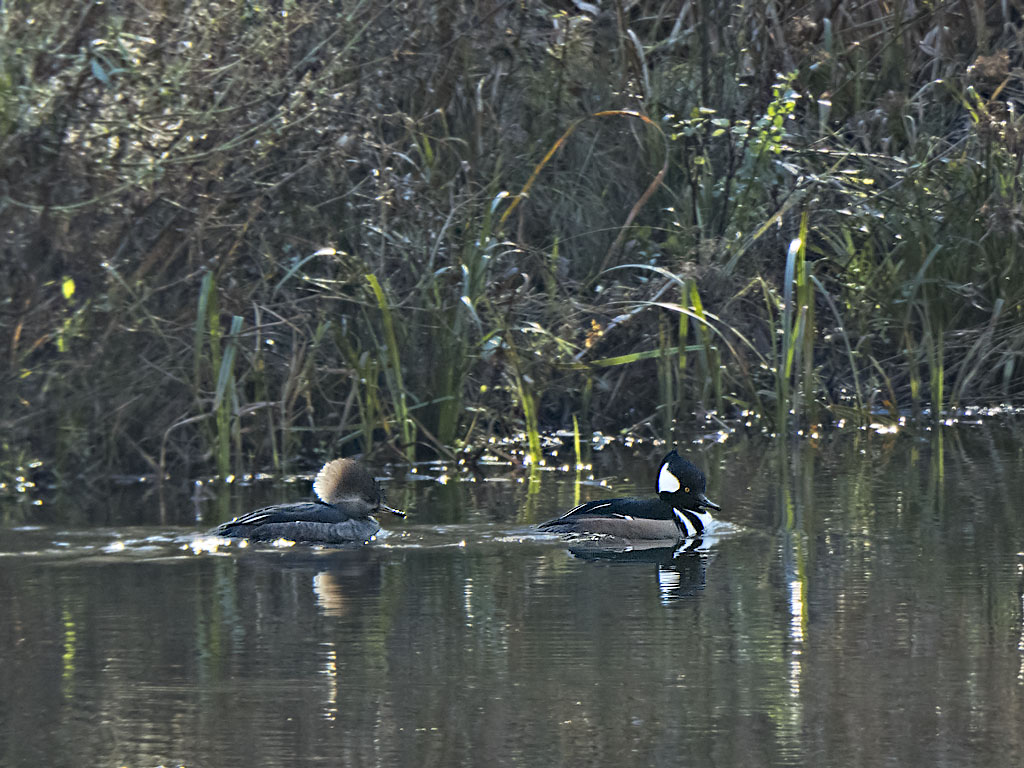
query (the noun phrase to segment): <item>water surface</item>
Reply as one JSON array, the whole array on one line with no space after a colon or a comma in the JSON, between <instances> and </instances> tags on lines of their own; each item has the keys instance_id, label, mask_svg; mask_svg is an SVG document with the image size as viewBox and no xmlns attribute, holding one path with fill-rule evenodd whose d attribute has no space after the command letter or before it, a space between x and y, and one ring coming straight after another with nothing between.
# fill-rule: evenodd
<instances>
[{"instance_id":1,"label":"water surface","mask_svg":"<svg viewBox=\"0 0 1024 768\"><path fill-rule=\"evenodd\" d=\"M415 475L393 468L388 501L414 512L373 546L357 550L255 547L196 551L187 542L217 518L267 501L305 497L310 486L232 488L212 499L132 487L103 498L49 499L40 508L8 501L0 508L0 764L5 766L518 765L1015 765L1024 753L1024 515L1024 443L1017 427L964 426L937 433L854 433L795 443L751 438L679 446L708 472L708 494L738 528L672 560L634 553L633 561L583 559L529 528L582 500L646 491L665 446L609 449L595 456L594 481L577 487L573 472L544 471L533 484L503 468L490 468L478 479L426 466Z\"/></svg>"}]
</instances>

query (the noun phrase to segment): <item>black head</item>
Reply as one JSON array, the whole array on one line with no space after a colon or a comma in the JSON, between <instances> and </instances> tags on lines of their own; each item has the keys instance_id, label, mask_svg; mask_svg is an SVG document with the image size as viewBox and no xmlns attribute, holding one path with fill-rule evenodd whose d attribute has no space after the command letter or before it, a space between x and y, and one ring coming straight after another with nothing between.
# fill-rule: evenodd
<instances>
[{"instance_id":1,"label":"black head","mask_svg":"<svg viewBox=\"0 0 1024 768\"><path fill-rule=\"evenodd\" d=\"M705 494L706 482L704 474L695 465L678 455L673 449L663 460L659 468L657 484L658 497L679 509L698 511L702 508L720 510L719 506L708 499Z\"/></svg>"}]
</instances>

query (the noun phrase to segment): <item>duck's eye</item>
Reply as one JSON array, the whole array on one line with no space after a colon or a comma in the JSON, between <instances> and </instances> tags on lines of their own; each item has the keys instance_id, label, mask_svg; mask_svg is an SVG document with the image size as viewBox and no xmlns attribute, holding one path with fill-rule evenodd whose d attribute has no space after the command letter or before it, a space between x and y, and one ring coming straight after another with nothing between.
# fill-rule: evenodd
<instances>
[{"instance_id":1,"label":"duck's eye","mask_svg":"<svg viewBox=\"0 0 1024 768\"><path fill-rule=\"evenodd\" d=\"M684 493L690 493L690 488L688 487L684 487L683 489Z\"/></svg>"}]
</instances>

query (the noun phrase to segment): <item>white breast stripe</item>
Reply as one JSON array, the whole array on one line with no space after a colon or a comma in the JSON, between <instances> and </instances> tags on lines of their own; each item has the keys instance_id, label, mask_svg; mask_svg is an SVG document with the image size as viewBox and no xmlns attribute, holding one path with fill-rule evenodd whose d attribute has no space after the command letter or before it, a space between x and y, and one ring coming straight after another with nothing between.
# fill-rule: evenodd
<instances>
[{"instance_id":1,"label":"white breast stripe","mask_svg":"<svg viewBox=\"0 0 1024 768\"><path fill-rule=\"evenodd\" d=\"M667 463L663 464L659 473L657 488L659 493L665 492L669 493L673 493L679 490L680 486L680 481L671 471Z\"/></svg>"},{"instance_id":2,"label":"white breast stripe","mask_svg":"<svg viewBox=\"0 0 1024 768\"><path fill-rule=\"evenodd\" d=\"M677 509L673 508L673 513L683 529L686 537L694 536L697 532L695 527L683 512Z\"/></svg>"}]
</instances>

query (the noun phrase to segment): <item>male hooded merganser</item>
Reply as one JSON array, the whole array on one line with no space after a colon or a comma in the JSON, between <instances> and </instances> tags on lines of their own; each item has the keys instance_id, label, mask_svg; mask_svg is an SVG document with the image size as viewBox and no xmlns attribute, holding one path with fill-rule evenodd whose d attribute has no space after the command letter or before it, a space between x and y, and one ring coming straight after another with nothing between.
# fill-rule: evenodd
<instances>
[{"instance_id":1,"label":"male hooded merganser","mask_svg":"<svg viewBox=\"0 0 1024 768\"><path fill-rule=\"evenodd\" d=\"M325 464L314 481L313 489L319 500L269 506L242 515L220 525L211 531L210 535L266 541L280 539L311 543L344 544L364 543L374 537L381 527L372 514L381 509L403 518L404 513L385 504L383 491L377 481L355 460L342 457Z\"/></svg>"},{"instance_id":2,"label":"male hooded merganser","mask_svg":"<svg viewBox=\"0 0 1024 768\"><path fill-rule=\"evenodd\" d=\"M658 499L620 498L587 502L571 510L562 516L539 525L540 530L577 536L598 535L628 540L654 540L675 541L701 536L712 521L712 515L703 509L720 510L719 506L705 496L706 479L701 470L672 450L661 462L657 482Z\"/></svg>"}]
</instances>

